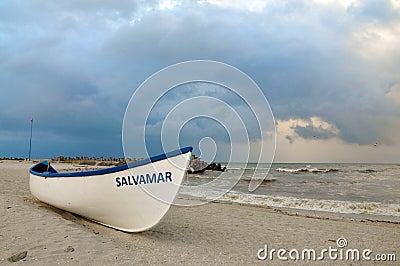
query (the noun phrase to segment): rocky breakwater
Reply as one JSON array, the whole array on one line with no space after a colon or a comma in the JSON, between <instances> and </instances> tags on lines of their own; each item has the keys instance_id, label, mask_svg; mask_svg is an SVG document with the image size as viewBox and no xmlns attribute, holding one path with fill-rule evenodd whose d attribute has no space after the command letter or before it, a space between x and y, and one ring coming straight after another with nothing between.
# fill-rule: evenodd
<instances>
[{"instance_id":1,"label":"rocky breakwater","mask_svg":"<svg viewBox=\"0 0 400 266\"><path fill-rule=\"evenodd\" d=\"M194 174L203 173L208 170L213 171L218 171L222 172L226 170L226 167L222 167L220 163L213 163L209 164L203 161L199 158L194 155L193 154L187 171L190 174Z\"/></svg>"}]
</instances>

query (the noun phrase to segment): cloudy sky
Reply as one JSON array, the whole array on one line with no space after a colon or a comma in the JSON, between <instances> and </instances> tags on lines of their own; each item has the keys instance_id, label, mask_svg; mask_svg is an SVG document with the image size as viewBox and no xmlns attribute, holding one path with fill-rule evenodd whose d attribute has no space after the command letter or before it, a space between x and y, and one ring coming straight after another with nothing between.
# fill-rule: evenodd
<instances>
[{"instance_id":1,"label":"cloudy sky","mask_svg":"<svg viewBox=\"0 0 400 266\"><path fill-rule=\"evenodd\" d=\"M400 0L256 0L142 1L128 0L114 1L76 0L62 1L38 0L30 1L6 0L0 2L0 89L0 156L27 157L29 142L29 119L34 118L33 157L45 158L59 155L124 156L121 141L123 117L130 98L136 89L147 77L167 66L181 61L203 59L220 61L238 68L250 76L261 88L272 109L277 127L277 147L275 161L382 162L400 162Z\"/></svg>"}]
</instances>

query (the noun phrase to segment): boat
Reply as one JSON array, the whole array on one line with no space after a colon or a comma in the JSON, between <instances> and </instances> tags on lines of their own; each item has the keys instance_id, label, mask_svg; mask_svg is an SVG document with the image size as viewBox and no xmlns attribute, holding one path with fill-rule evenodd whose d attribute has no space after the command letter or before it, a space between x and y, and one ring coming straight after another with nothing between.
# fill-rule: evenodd
<instances>
[{"instance_id":1,"label":"boat","mask_svg":"<svg viewBox=\"0 0 400 266\"><path fill-rule=\"evenodd\" d=\"M59 173L47 161L43 161L30 168L30 190L32 195L41 201L63 210L74 213L109 227L128 232L139 232L147 230L156 225L165 215L177 194L181 183L184 177L191 157L192 147L188 147L148 158L143 160L105 169L80 172L69 172Z\"/></svg>"}]
</instances>

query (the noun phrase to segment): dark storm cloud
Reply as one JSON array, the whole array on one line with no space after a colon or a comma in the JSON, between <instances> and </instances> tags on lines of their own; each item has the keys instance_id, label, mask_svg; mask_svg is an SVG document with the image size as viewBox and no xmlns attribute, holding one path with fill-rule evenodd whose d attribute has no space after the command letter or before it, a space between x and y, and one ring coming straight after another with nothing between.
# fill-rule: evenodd
<instances>
[{"instance_id":1,"label":"dark storm cloud","mask_svg":"<svg viewBox=\"0 0 400 266\"><path fill-rule=\"evenodd\" d=\"M328 139L331 138L335 137L337 134L334 132L321 128L316 128L312 126L308 125L306 126L297 126L294 128L294 132L301 137L306 138Z\"/></svg>"},{"instance_id":2,"label":"dark storm cloud","mask_svg":"<svg viewBox=\"0 0 400 266\"><path fill-rule=\"evenodd\" d=\"M366 21L377 20L383 23L389 23L394 21L392 20L398 20L399 12L393 9L391 1L373 0L363 0L361 5L352 5L348 8L348 12L353 15L357 16L361 19Z\"/></svg>"},{"instance_id":3,"label":"dark storm cloud","mask_svg":"<svg viewBox=\"0 0 400 266\"><path fill-rule=\"evenodd\" d=\"M381 117L397 117L400 111L383 96L399 81L400 52L389 45L400 41L395 33L400 22L399 10L388 1L361 1L343 8L338 4L317 4L310 1L269 1L263 9L255 12L187 0L171 9L161 9L157 1L3 1L0 5L0 78L3 95L0 99L2 110L0 114L0 142L8 144L11 138L16 143L23 143L30 118L34 116L37 133L42 139L51 138L57 147L49 153L94 150L91 141L107 143L104 153L121 154L120 133L124 110L134 89L150 75L164 67L184 60L203 59L217 60L234 65L252 77L268 97L276 118L285 119L292 117L307 118L317 115L337 126L344 141L365 145L375 141L393 143L393 136L384 132L395 132L392 122ZM76 141L75 145L56 144L57 136ZM307 128L298 128L297 134L305 137L316 133ZM10 148L1 148L4 156L24 148ZM371 52L375 52L382 47L382 52L368 56Z\"/></svg>"}]
</instances>

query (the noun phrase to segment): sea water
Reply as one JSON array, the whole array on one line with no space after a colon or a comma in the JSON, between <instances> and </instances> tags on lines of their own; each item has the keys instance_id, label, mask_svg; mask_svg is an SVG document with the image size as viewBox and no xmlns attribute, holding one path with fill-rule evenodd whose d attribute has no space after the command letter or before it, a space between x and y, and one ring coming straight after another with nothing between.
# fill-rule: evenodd
<instances>
[{"instance_id":1,"label":"sea water","mask_svg":"<svg viewBox=\"0 0 400 266\"><path fill-rule=\"evenodd\" d=\"M295 163L273 163L269 169L269 164L231 164L222 177L220 172L207 171L202 174L190 174L184 181L184 186L180 191L180 195L195 197L205 200L214 200L258 206L264 206L274 208L282 208L350 214L366 214L378 217L385 216L400 218L400 164L313 164L309 163L303 164ZM256 169L258 179L265 179L254 192L249 192L249 182L254 174ZM239 181L228 191L231 179ZM214 185L203 186L216 179L221 180Z\"/></svg>"}]
</instances>

